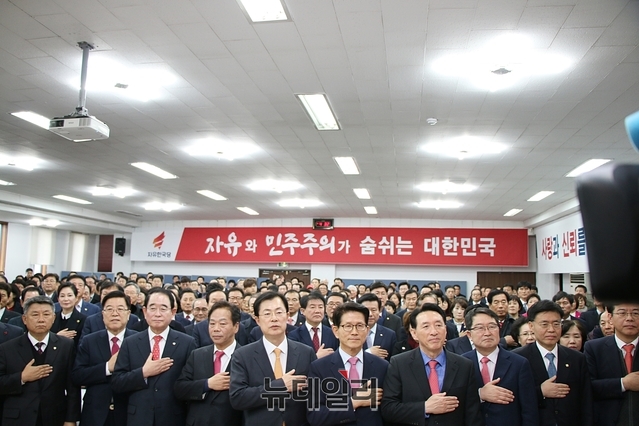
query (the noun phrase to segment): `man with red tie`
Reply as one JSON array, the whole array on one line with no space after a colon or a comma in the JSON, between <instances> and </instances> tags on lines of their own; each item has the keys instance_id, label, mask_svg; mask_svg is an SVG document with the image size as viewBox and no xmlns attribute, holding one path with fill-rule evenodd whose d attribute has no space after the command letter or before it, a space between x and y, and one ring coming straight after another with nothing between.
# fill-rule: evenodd
<instances>
[{"instance_id":1,"label":"man with red tie","mask_svg":"<svg viewBox=\"0 0 639 426\"><path fill-rule=\"evenodd\" d=\"M306 296L302 297L301 303L302 311L305 318L305 322L287 335L289 339L305 344L310 347L315 351L317 358L321 358L331 354L337 349L339 343L331 328L321 324L325 314L325 300L319 292L313 292ZM290 295L287 292L286 296Z\"/></svg>"}]
</instances>

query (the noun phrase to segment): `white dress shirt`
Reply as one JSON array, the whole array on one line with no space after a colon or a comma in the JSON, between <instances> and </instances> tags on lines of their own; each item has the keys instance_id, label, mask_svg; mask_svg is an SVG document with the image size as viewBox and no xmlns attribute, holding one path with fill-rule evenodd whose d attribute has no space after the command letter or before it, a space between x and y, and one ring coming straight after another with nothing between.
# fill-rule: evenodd
<instances>
[{"instance_id":1,"label":"white dress shirt","mask_svg":"<svg viewBox=\"0 0 639 426\"><path fill-rule=\"evenodd\" d=\"M286 337L278 347L270 343L264 336L262 339L267 355L268 355L270 364L275 372L275 362L276 356L273 350L277 347L281 350L280 358L280 362L283 374L287 372L286 368L287 366L288 342Z\"/></svg>"},{"instance_id":2,"label":"white dress shirt","mask_svg":"<svg viewBox=\"0 0 639 426\"><path fill-rule=\"evenodd\" d=\"M159 343L160 354L160 358L162 358L163 352L165 348L169 332L170 327L167 327L163 332L159 334L162 338ZM151 331L150 326L148 329L148 333L151 351L152 352L155 342L154 337L157 335Z\"/></svg>"},{"instance_id":3,"label":"white dress shirt","mask_svg":"<svg viewBox=\"0 0 639 426\"><path fill-rule=\"evenodd\" d=\"M234 352L237 346L237 342L238 341L234 340L233 341L228 347L223 350L224 354L221 358L221 370L219 371L223 372L226 371L232 355ZM214 344L214 352L213 350L214 355L219 349Z\"/></svg>"}]
</instances>

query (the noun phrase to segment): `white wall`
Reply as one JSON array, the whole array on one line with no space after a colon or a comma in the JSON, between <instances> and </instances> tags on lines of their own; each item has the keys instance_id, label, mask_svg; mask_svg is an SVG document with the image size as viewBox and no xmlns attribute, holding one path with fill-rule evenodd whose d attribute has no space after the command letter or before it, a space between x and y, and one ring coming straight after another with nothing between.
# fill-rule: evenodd
<instances>
[{"instance_id":1,"label":"white wall","mask_svg":"<svg viewBox=\"0 0 639 426\"><path fill-rule=\"evenodd\" d=\"M23 275L28 267L33 266L30 264L31 226L17 223L9 223L7 229L7 246L5 260L5 272L7 279L12 280L17 275Z\"/></svg>"}]
</instances>

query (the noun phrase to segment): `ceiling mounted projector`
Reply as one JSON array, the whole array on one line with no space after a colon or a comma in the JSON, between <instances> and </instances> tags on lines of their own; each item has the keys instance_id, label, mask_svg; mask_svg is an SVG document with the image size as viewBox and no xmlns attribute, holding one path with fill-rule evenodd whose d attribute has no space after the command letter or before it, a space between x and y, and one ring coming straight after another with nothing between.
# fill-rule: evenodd
<instances>
[{"instance_id":1,"label":"ceiling mounted projector","mask_svg":"<svg viewBox=\"0 0 639 426\"><path fill-rule=\"evenodd\" d=\"M90 116L86 107L86 83L89 51L95 47L87 42L79 42L78 45L83 51L81 76L81 86L79 96L79 103L75 110L72 114L62 117L56 117L51 119L48 130L74 142L82 142L107 139L110 133L109 127L104 123L94 117Z\"/></svg>"}]
</instances>

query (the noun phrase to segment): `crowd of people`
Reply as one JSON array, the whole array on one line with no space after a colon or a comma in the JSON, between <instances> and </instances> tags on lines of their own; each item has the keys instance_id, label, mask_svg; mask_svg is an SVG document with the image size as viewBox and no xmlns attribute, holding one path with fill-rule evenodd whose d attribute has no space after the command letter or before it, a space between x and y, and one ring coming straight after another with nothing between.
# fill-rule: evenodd
<instances>
[{"instance_id":1,"label":"crowd of people","mask_svg":"<svg viewBox=\"0 0 639 426\"><path fill-rule=\"evenodd\" d=\"M339 277L331 283L313 277L310 283L278 276L260 282L253 277L235 281L219 277L206 283L204 278L117 273L113 280L96 276L37 274L30 269L10 282L0 274L0 426L141 426L224 425L272 426L337 425L538 426L633 426L639 423L639 362L635 353L639 338L639 304L623 303L607 306L590 297L585 286L577 286L572 294L560 291L549 300L540 297L535 286L527 282L495 288L475 286L466 298L460 286L441 286L436 281L420 287L404 282L376 282L347 287Z\"/></svg>"}]
</instances>

